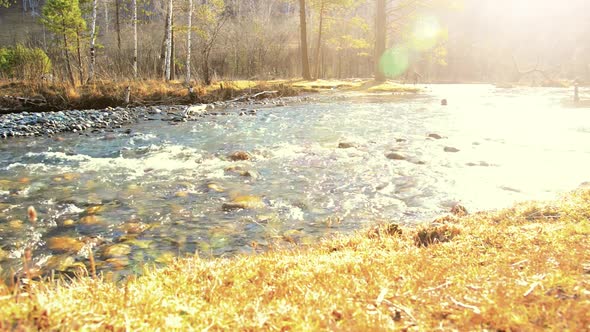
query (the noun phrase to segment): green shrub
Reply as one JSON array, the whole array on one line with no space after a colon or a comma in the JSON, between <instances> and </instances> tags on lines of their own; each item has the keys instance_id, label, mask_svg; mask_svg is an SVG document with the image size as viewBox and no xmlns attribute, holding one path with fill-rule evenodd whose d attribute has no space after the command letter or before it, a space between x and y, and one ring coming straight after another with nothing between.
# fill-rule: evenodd
<instances>
[{"instance_id":1,"label":"green shrub","mask_svg":"<svg viewBox=\"0 0 590 332\"><path fill-rule=\"evenodd\" d=\"M28 48L18 43L15 47L7 48L0 48L0 75L9 78L28 80L39 80L44 74L48 74L51 70L51 61L45 52L39 48Z\"/></svg>"}]
</instances>

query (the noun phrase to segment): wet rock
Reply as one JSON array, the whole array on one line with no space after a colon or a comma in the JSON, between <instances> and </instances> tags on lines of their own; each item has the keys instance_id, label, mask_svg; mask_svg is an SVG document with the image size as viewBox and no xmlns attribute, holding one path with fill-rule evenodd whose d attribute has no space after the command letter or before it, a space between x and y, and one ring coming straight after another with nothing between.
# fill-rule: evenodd
<instances>
[{"instance_id":1,"label":"wet rock","mask_svg":"<svg viewBox=\"0 0 590 332\"><path fill-rule=\"evenodd\" d=\"M220 193L224 192L225 190L222 186L216 183L208 183L207 185L207 189L210 190Z\"/></svg>"},{"instance_id":2,"label":"wet rock","mask_svg":"<svg viewBox=\"0 0 590 332\"><path fill-rule=\"evenodd\" d=\"M93 225L97 225L102 224L102 220L98 217L95 215L88 215L86 216L81 218L80 220L80 224L85 225L89 225L87 226Z\"/></svg>"},{"instance_id":3,"label":"wet rock","mask_svg":"<svg viewBox=\"0 0 590 332\"><path fill-rule=\"evenodd\" d=\"M259 209L265 206L261 198L256 196L251 196L248 195L244 196L239 196L235 198L230 202L222 204L222 209L226 211L230 211L238 209Z\"/></svg>"},{"instance_id":4,"label":"wet rock","mask_svg":"<svg viewBox=\"0 0 590 332\"><path fill-rule=\"evenodd\" d=\"M247 169L242 166L237 165L239 166L231 166L227 167L224 171L228 173L232 173L237 174L243 177L249 177L253 179L258 179L259 175L256 171L249 169Z\"/></svg>"},{"instance_id":5,"label":"wet rock","mask_svg":"<svg viewBox=\"0 0 590 332\"><path fill-rule=\"evenodd\" d=\"M461 217L468 215L468 211L467 210L463 205L458 204L454 206L453 206L451 210L451 213L456 216Z\"/></svg>"},{"instance_id":6,"label":"wet rock","mask_svg":"<svg viewBox=\"0 0 590 332\"><path fill-rule=\"evenodd\" d=\"M97 214L103 211L104 210L104 206L91 206L86 209L86 213L89 215L92 215Z\"/></svg>"},{"instance_id":7,"label":"wet rock","mask_svg":"<svg viewBox=\"0 0 590 332\"><path fill-rule=\"evenodd\" d=\"M127 244L119 243L120 244L115 244L107 246L102 249L102 252L101 257L106 260L110 258L127 256L131 251L131 247Z\"/></svg>"},{"instance_id":8,"label":"wet rock","mask_svg":"<svg viewBox=\"0 0 590 332\"><path fill-rule=\"evenodd\" d=\"M348 142L340 142L338 146L338 148L342 149L346 149L355 147L355 144Z\"/></svg>"},{"instance_id":9,"label":"wet rock","mask_svg":"<svg viewBox=\"0 0 590 332\"><path fill-rule=\"evenodd\" d=\"M150 226L144 223L138 222L131 222L122 225L118 228L122 231L128 234L140 234L150 228Z\"/></svg>"},{"instance_id":10,"label":"wet rock","mask_svg":"<svg viewBox=\"0 0 590 332\"><path fill-rule=\"evenodd\" d=\"M75 225L75 221L71 219L68 219L63 222L63 226L68 227L73 226Z\"/></svg>"},{"instance_id":11,"label":"wet rock","mask_svg":"<svg viewBox=\"0 0 590 332\"><path fill-rule=\"evenodd\" d=\"M16 230L19 229L23 228L23 221L21 220L16 219L14 220L9 221L9 227Z\"/></svg>"},{"instance_id":12,"label":"wet rock","mask_svg":"<svg viewBox=\"0 0 590 332\"><path fill-rule=\"evenodd\" d=\"M190 196L188 195L190 194L186 191L180 191L178 192L177 192L173 195L176 197L182 198Z\"/></svg>"},{"instance_id":13,"label":"wet rock","mask_svg":"<svg viewBox=\"0 0 590 332\"><path fill-rule=\"evenodd\" d=\"M65 236L61 237L56 237L50 238L47 242L47 247L52 250L60 252L76 252L80 250L84 246L83 242L74 238Z\"/></svg>"},{"instance_id":14,"label":"wet rock","mask_svg":"<svg viewBox=\"0 0 590 332\"><path fill-rule=\"evenodd\" d=\"M105 260L105 261L113 270L120 271L126 268L129 264L129 258L125 257L113 257L111 258Z\"/></svg>"},{"instance_id":15,"label":"wet rock","mask_svg":"<svg viewBox=\"0 0 590 332\"><path fill-rule=\"evenodd\" d=\"M386 154L386 156L387 158L393 160L406 160L406 157L400 154L393 152Z\"/></svg>"},{"instance_id":16,"label":"wet rock","mask_svg":"<svg viewBox=\"0 0 590 332\"><path fill-rule=\"evenodd\" d=\"M433 133L432 133L428 135L429 138L438 139L436 140L441 139L444 138L441 135Z\"/></svg>"},{"instance_id":17,"label":"wet rock","mask_svg":"<svg viewBox=\"0 0 590 332\"><path fill-rule=\"evenodd\" d=\"M460 150L456 148L452 147L444 147L444 152L453 153L459 152Z\"/></svg>"},{"instance_id":18,"label":"wet rock","mask_svg":"<svg viewBox=\"0 0 590 332\"><path fill-rule=\"evenodd\" d=\"M234 161L244 161L249 160L251 159L251 155L247 152L243 151L237 151L228 155L229 160Z\"/></svg>"}]
</instances>

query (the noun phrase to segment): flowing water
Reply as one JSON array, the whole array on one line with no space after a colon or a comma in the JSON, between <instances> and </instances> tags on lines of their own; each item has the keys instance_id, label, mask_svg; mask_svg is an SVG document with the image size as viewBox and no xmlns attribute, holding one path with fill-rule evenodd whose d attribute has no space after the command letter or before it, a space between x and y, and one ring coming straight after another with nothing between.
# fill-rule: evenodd
<instances>
[{"instance_id":1,"label":"flowing water","mask_svg":"<svg viewBox=\"0 0 590 332\"><path fill-rule=\"evenodd\" d=\"M427 86L424 93L411 97L377 94L343 93L318 97L314 102L259 109L255 116L238 116L239 110L228 109L228 114L173 125L160 121L145 121L131 126L132 132L81 135L74 133L61 135L63 139L41 138L15 139L0 142L0 268L5 276L21 268L24 248L32 248L34 266L44 273L52 269L67 270L87 264L88 248L93 251L99 270L137 273L144 262L166 262L172 257L193 253L217 256L251 251L282 242L310 243L331 233L352 231L382 220L411 224L428 221L460 202L471 211L505 207L516 201L552 198L590 179L590 109L571 107L571 90L552 88L499 89L488 85ZM232 162L227 156L236 151L247 151L252 159ZM27 220L27 206L34 206L39 214L35 225ZM231 202L246 202L246 209L235 209ZM448 99L449 106L439 105L442 98ZM440 139L427 137L431 134L441 135Z\"/></svg>"}]
</instances>

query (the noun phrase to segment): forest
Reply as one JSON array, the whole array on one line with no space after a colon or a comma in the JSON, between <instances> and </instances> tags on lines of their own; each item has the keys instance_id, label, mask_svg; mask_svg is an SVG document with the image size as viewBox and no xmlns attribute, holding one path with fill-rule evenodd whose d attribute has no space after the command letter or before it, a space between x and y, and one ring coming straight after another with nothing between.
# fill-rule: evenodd
<instances>
[{"instance_id":1,"label":"forest","mask_svg":"<svg viewBox=\"0 0 590 332\"><path fill-rule=\"evenodd\" d=\"M581 1L558 7L546 0L534 6L510 6L510 1L440 0L305 0L193 0L180 1L142 0L25 0L13 2L6 0L0 11L0 75L6 79L48 80L82 85L94 80L118 81L135 79L197 81L207 85L216 80L267 80L303 77L309 79L351 78L380 76L407 82L466 82L517 83L521 81L536 85L558 85L560 80L588 80L590 76L590 45L587 41L590 24L583 12L585 4ZM31 54L21 54L25 49L31 49Z\"/></svg>"}]
</instances>

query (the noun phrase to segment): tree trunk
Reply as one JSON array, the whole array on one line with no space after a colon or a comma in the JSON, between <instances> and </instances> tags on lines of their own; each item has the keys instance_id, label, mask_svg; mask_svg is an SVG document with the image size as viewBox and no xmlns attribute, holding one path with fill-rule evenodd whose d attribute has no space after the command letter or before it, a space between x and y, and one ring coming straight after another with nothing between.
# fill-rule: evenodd
<instances>
[{"instance_id":1,"label":"tree trunk","mask_svg":"<svg viewBox=\"0 0 590 332\"><path fill-rule=\"evenodd\" d=\"M81 52L80 33L79 31L76 31L76 42L78 66L79 76L80 84L83 85L84 83L83 74L82 59Z\"/></svg>"},{"instance_id":2,"label":"tree trunk","mask_svg":"<svg viewBox=\"0 0 590 332\"><path fill-rule=\"evenodd\" d=\"M105 35L109 35L109 17L108 2L107 0L103 0L104 10L104 23Z\"/></svg>"},{"instance_id":3,"label":"tree trunk","mask_svg":"<svg viewBox=\"0 0 590 332\"><path fill-rule=\"evenodd\" d=\"M375 33L376 43L375 41L374 68L374 72L375 80L379 82L383 82L386 78L383 72L380 67L380 62L381 56L385 53L386 45L386 32L387 28L386 11L386 0L376 0L376 14Z\"/></svg>"},{"instance_id":4,"label":"tree trunk","mask_svg":"<svg viewBox=\"0 0 590 332\"><path fill-rule=\"evenodd\" d=\"M97 9L98 0L93 0L92 15L91 27L90 48L90 60L89 71L88 82L92 82L94 78L96 58L95 51L96 31Z\"/></svg>"},{"instance_id":5,"label":"tree trunk","mask_svg":"<svg viewBox=\"0 0 590 332\"><path fill-rule=\"evenodd\" d=\"M209 52L207 51L206 50L203 54L203 76L204 82L207 86L211 84L211 81L209 69Z\"/></svg>"},{"instance_id":6,"label":"tree trunk","mask_svg":"<svg viewBox=\"0 0 590 332\"><path fill-rule=\"evenodd\" d=\"M63 37L64 46L66 62L66 66L71 85L75 87L75 81L71 65L69 54L67 38L66 34L64 32ZM65 21L63 24L64 28L65 26Z\"/></svg>"},{"instance_id":7,"label":"tree trunk","mask_svg":"<svg viewBox=\"0 0 590 332\"><path fill-rule=\"evenodd\" d=\"M138 79L138 42L137 23L138 19L137 18L137 0L133 0L132 2L133 12L133 19L134 39L134 43L133 64L133 75L134 79Z\"/></svg>"},{"instance_id":8,"label":"tree trunk","mask_svg":"<svg viewBox=\"0 0 590 332\"><path fill-rule=\"evenodd\" d=\"M305 4L305 0L299 0L300 8L300 33L301 47L302 69L302 73L303 79L307 80L311 80L311 77L309 65L308 51L307 40L306 14Z\"/></svg>"},{"instance_id":9,"label":"tree trunk","mask_svg":"<svg viewBox=\"0 0 590 332\"><path fill-rule=\"evenodd\" d=\"M170 80L175 80L176 68L176 64L174 60L175 58L175 35L173 27L174 27L174 16L172 16L171 27L172 27L171 36L171 40L170 61Z\"/></svg>"},{"instance_id":10,"label":"tree trunk","mask_svg":"<svg viewBox=\"0 0 590 332\"><path fill-rule=\"evenodd\" d=\"M315 78L318 79L320 78L320 63L321 45L322 31L323 25L324 3L325 2L322 2L319 13L319 21L318 36L316 48L315 61Z\"/></svg>"},{"instance_id":11,"label":"tree trunk","mask_svg":"<svg viewBox=\"0 0 590 332\"><path fill-rule=\"evenodd\" d=\"M121 50L121 39L120 20L120 0L115 0L115 4L116 18L115 26L117 35L117 42L119 53Z\"/></svg>"},{"instance_id":12,"label":"tree trunk","mask_svg":"<svg viewBox=\"0 0 590 332\"><path fill-rule=\"evenodd\" d=\"M171 70L170 72L171 67L172 45L172 15L173 5L172 0L169 0L168 4L167 13L167 20L165 36L166 36L165 40L165 44L166 52L165 50L164 73L164 77L166 81L169 81L171 77Z\"/></svg>"},{"instance_id":13,"label":"tree trunk","mask_svg":"<svg viewBox=\"0 0 590 332\"><path fill-rule=\"evenodd\" d=\"M186 66L186 73L185 80L186 84L190 84L191 74L191 46L192 24L193 2L192 0L188 0L189 2L188 24L187 39L187 43Z\"/></svg>"}]
</instances>

